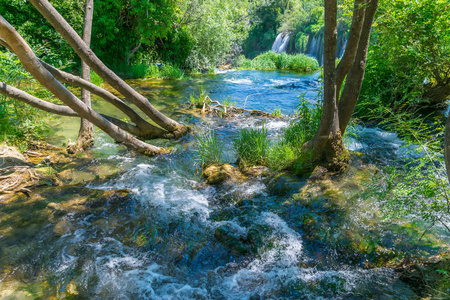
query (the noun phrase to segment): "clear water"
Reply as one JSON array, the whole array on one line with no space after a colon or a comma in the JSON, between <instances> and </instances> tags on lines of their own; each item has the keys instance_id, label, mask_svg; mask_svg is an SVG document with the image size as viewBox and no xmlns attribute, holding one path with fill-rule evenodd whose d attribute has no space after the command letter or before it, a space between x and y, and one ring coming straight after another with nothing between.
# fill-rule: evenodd
<instances>
[{"instance_id":1,"label":"clear water","mask_svg":"<svg viewBox=\"0 0 450 300\"><path fill-rule=\"evenodd\" d=\"M121 203L63 214L59 217L53 213L45 220L34 218L48 211L46 205L36 205L33 212L24 205L14 208L0 207L0 299L64 298L69 295L83 299L417 299L416 294L400 280L392 269L374 266L366 268L363 261L371 261L366 256L348 251L348 240L339 238L353 229L369 240L388 235L385 241L379 242L386 248L396 249L398 240L405 248L416 237L404 233L402 225L381 221L377 207L371 200L357 197L358 192L344 177L338 203L332 205L324 197L299 205L292 194L278 192L267 181L256 179L223 187L204 186L197 171L194 156L194 139L190 137L179 141L155 141L164 146L175 146L178 150L172 154L151 158L134 155L114 144L107 136L98 131L92 164L115 164L120 171L118 175L87 185L88 190L129 189L134 197ZM281 107L284 114L292 114L302 93L313 102L318 92L318 74L300 74L276 72L240 71L208 76L182 82L157 80L130 82L155 102L157 107L191 125L198 133L213 127L221 138L230 141L240 128L262 126L263 120L252 117L242 117L229 120L202 120L192 116L184 110L189 93L200 87L211 92L211 98L218 100L230 97L242 107L248 95L246 107L268 111ZM365 132L364 139L349 139L348 146L360 151L375 151L369 142L375 135L393 147L389 151L393 156L400 155L395 148L396 139L372 129L360 129ZM76 136L77 121L64 118L53 126L60 136L53 141L59 143ZM274 140L290 118L264 121ZM314 232L308 232L299 221L313 213L317 222ZM12 230L14 216L25 218L26 213L32 216L21 223L21 229ZM237 158L227 142L227 160L232 163ZM293 83L301 88L287 88ZM293 182L301 187L302 180ZM95 107L103 105L96 101Z\"/></svg>"}]
</instances>

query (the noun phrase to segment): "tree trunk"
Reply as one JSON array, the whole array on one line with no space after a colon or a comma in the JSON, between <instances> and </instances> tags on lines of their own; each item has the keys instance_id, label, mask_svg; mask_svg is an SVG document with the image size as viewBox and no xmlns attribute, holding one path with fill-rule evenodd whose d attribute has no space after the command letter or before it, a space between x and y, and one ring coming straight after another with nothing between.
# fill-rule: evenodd
<instances>
[{"instance_id":1,"label":"tree trunk","mask_svg":"<svg viewBox=\"0 0 450 300\"><path fill-rule=\"evenodd\" d=\"M69 90L53 77L51 73L44 68L29 46L9 23L0 15L0 36L9 46L17 56L27 71L46 88L81 117L86 119L91 122L113 138L116 141L125 145L130 148L142 153L149 155L154 155L163 152L163 149L148 144L137 139L110 122L98 113L87 106L79 99L70 92Z\"/></svg>"},{"instance_id":2,"label":"tree trunk","mask_svg":"<svg viewBox=\"0 0 450 300\"><path fill-rule=\"evenodd\" d=\"M304 173L310 171L314 166L319 164L325 166L328 170L343 172L348 166L349 155L344 145L342 137L352 114L359 96L364 76L371 29L375 13L378 6L378 0L355 0L352 23L344 56L336 68L335 63L335 53L337 41L337 0L325 0L325 23L324 46L324 96L323 111L318 129L314 137L303 146L302 153L296 165L296 173ZM340 95L340 88L346 76L347 78L342 95Z\"/></svg>"},{"instance_id":3,"label":"tree trunk","mask_svg":"<svg viewBox=\"0 0 450 300\"><path fill-rule=\"evenodd\" d=\"M70 153L74 153L78 151L82 151L94 145L94 140L93 125L89 121L85 119L81 119L79 132L77 140L75 144L68 144L68 150ZM84 27L83 34L83 40L89 48L90 46L93 19L94 1L92 0L86 0L85 5ZM87 81L90 81L90 69L88 65L83 61L81 61L81 78ZM81 92L81 101L85 103L89 107L91 107L91 101L90 92L82 87Z\"/></svg>"},{"instance_id":4,"label":"tree trunk","mask_svg":"<svg viewBox=\"0 0 450 300\"><path fill-rule=\"evenodd\" d=\"M335 58L335 54L337 42L337 0L326 0L325 6L324 63L323 62L324 74L324 94L323 111L318 130L312 140L305 144L301 160L305 160L304 155L309 156L312 162L297 165L297 173L301 173L308 172L310 168L318 164L322 164L330 170L341 171L346 168L347 161L347 157L339 127L339 121L337 105L337 94Z\"/></svg>"},{"instance_id":5,"label":"tree trunk","mask_svg":"<svg viewBox=\"0 0 450 300\"><path fill-rule=\"evenodd\" d=\"M47 0L30 0L29 2L38 10L63 37L80 57L84 61L90 66L93 71L120 93L134 104L156 123L166 130L172 133L177 137L186 134L189 129L164 115L151 105L148 99L138 93L107 67L92 51L83 41L67 22Z\"/></svg>"},{"instance_id":6,"label":"tree trunk","mask_svg":"<svg viewBox=\"0 0 450 300\"><path fill-rule=\"evenodd\" d=\"M370 42L370 36L373 23L378 6L379 0L369 0L365 12L364 23L361 32L357 53L353 64L347 76L347 79L339 103L339 123L341 132L345 132L355 108L359 97L364 78L367 59L368 50Z\"/></svg>"},{"instance_id":7,"label":"tree trunk","mask_svg":"<svg viewBox=\"0 0 450 300\"><path fill-rule=\"evenodd\" d=\"M442 108L446 106L446 100L449 99L450 93L450 84L444 85L446 84L439 84L437 85L432 87L425 90L422 97L423 100L428 102L429 107Z\"/></svg>"}]
</instances>

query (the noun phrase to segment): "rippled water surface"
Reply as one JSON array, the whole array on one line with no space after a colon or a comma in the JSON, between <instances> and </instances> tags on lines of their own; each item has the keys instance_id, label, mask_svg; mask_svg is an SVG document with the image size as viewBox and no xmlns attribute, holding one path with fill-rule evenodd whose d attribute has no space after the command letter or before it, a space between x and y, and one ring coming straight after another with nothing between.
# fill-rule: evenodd
<instances>
[{"instance_id":1,"label":"rippled water surface","mask_svg":"<svg viewBox=\"0 0 450 300\"><path fill-rule=\"evenodd\" d=\"M117 146L99 131L90 166L111 165L116 169L109 178L94 181L86 186L76 186L65 189L45 188L38 191L31 198L11 207L0 206L0 298L11 299L57 298L84 299L404 299L416 299L414 292L398 279L398 275L390 268L374 266L366 267L364 261L372 261L366 254L353 252L353 243L358 243L349 232L357 232L361 242L387 235L392 237L377 242L387 251L395 248L393 241L401 239L407 248L411 237L398 225L381 221L375 204L358 196L351 183L343 179L343 190L332 197L300 198L290 191L282 191L268 179L253 179L223 187L206 186L198 174L194 158L194 138L190 137L177 141L154 141L160 145L176 147L174 153L152 158L136 156ZM227 120L198 118L185 111L188 95L200 87L208 91L213 100L233 99L238 106L270 112L279 107L284 114L292 114L302 93L312 102L316 99L319 85L318 74L300 74L276 72L235 71L180 82L156 80L130 82L155 103L157 107L201 132L214 128L227 145L225 149L228 162L233 163L236 159L229 142L240 128L265 126L274 140L290 120L286 118L265 121L255 117L240 117ZM361 137L348 139L347 146L351 149L373 154L385 151L373 162L386 164L386 156L401 157L398 139L377 129L358 128ZM57 134L53 141L58 144L76 136L77 122L64 118L59 124L53 123ZM108 198L99 204L103 191L128 189L133 193L123 198ZM58 201L73 201L86 196L92 201L67 210L58 207ZM114 114L114 110L96 101L94 105ZM305 182L294 178L289 184L301 187Z\"/></svg>"}]
</instances>

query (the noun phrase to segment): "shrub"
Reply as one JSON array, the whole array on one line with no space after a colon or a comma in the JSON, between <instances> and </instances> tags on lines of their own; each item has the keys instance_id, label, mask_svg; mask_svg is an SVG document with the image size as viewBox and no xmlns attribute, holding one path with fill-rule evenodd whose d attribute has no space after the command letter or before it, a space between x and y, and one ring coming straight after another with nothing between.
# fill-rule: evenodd
<instances>
[{"instance_id":1,"label":"shrub","mask_svg":"<svg viewBox=\"0 0 450 300\"><path fill-rule=\"evenodd\" d=\"M293 70L303 72L308 72L316 70L320 67L316 59L308 56L304 54L295 54L295 55L284 53L279 54L272 51L268 51L258 56L252 60L244 59L238 60L240 68L246 69L267 70L283 69L288 70Z\"/></svg>"},{"instance_id":2,"label":"shrub","mask_svg":"<svg viewBox=\"0 0 450 300\"><path fill-rule=\"evenodd\" d=\"M239 158L240 162L244 165L265 165L267 160L267 152L269 148L268 134L267 130L264 126L260 129L247 129L247 128L240 130L237 137L234 139L233 144Z\"/></svg>"},{"instance_id":3,"label":"shrub","mask_svg":"<svg viewBox=\"0 0 450 300\"><path fill-rule=\"evenodd\" d=\"M172 78L177 79L181 79L185 76L184 71L183 71L177 67L170 64L164 64L161 69L160 72L161 77Z\"/></svg>"},{"instance_id":4,"label":"shrub","mask_svg":"<svg viewBox=\"0 0 450 300\"><path fill-rule=\"evenodd\" d=\"M281 109L282 108L278 108L276 109L272 112L272 116L276 117L280 117L282 116Z\"/></svg>"}]
</instances>

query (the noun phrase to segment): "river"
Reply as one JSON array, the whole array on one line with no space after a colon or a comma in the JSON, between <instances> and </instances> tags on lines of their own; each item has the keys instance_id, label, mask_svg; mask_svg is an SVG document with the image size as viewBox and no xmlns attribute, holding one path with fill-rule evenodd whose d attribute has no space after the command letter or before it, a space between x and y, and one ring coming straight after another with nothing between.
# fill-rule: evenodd
<instances>
[{"instance_id":1,"label":"river","mask_svg":"<svg viewBox=\"0 0 450 300\"><path fill-rule=\"evenodd\" d=\"M438 228L421 244L417 242L423 226L400 220L386 220L374 199L362 196L363 187L354 179L374 177L376 167L392 163L396 159L409 155L396 135L376 128L356 127L357 136L346 139L347 148L365 153L366 162L375 165L361 171L356 167L348 174L335 179L339 183L307 198L299 193L305 181L290 175L279 181L272 178L255 178L225 186L209 186L204 184L195 161L195 136L190 136L177 141L155 140L155 144L175 149L171 154L150 158L130 153L101 132L97 132L92 159L79 169L78 182L102 166L108 165L108 176L74 187L75 191L60 193L61 197L78 197L77 190L104 191L120 189L129 189L133 193L119 204L112 201L91 210L57 214L44 205L33 205L34 211L26 210L30 216L14 234L6 215L24 214L24 206L10 209L0 206L0 258L0 299L48 299L52 298L83 299L412 299L419 298L412 287L399 280L399 273L380 262L399 253L417 253L438 254L450 240ZM303 74L274 71L230 71L181 81L167 80L133 80L129 83L154 102L157 107L174 118L193 127L196 135L213 128L226 143L226 160L230 163L237 161L230 141L241 128L266 126L271 139L278 139L282 129L290 122L301 94L312 103L317 100L320 89L319 73ZM186 108L189 95L200 88L208 91L213 100L229 99L238 106L270 112L279 108L286 117L268 120L248 116L229 119L203 118L191 114ZM63 118L51 121L51 142L60 145L70 139L74 140L78 129L77 120ZM94 98L93 107L102 107L111 115L117 112ZM36 192L39 197L50 197L56 188L46 188ZM50 217L37 218L45 209Z\"/></svg>"}]
</instances>

